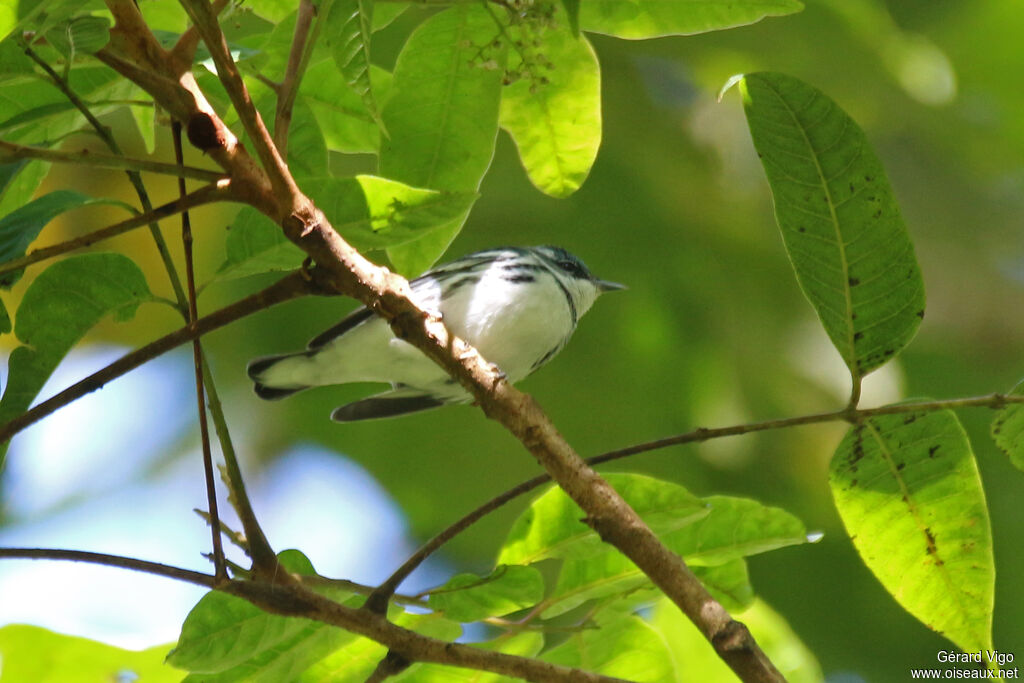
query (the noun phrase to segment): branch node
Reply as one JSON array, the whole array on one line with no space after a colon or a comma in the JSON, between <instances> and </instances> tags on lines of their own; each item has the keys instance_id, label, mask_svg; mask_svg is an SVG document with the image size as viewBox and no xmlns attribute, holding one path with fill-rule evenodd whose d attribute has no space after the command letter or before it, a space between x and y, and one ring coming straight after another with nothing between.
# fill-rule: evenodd
<instances>
[{"instance_id":1,"label":"branch node","mask_svg":"<svg viewBox=\"0 0 1024 683\"><path fill-rule=\"evenodd\" d=\"M187 124L187 138L192 145L205 153L214 149L224 148L227 140L210 115L205 112L195 112L189 118Z\"/></svg>"}]
</instances>

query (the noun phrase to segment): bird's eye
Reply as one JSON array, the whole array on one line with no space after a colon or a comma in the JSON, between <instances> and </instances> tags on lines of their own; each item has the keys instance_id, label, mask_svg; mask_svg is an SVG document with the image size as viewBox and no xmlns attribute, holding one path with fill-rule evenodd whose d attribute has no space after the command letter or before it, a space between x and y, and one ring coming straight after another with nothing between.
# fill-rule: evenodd
<instances>
[{"instance_id":1,"label":"bird's eye","mask_svg":"<svg viewBox=\"0 0 1024 683\"><path fill-rule=\"evenodd\" d=\"M575 260L563 259L558 261L557 260L557 265L564 271L576 278L581 279L590 279L590 274L582 264Z\"/></svg>"}]
</instances>

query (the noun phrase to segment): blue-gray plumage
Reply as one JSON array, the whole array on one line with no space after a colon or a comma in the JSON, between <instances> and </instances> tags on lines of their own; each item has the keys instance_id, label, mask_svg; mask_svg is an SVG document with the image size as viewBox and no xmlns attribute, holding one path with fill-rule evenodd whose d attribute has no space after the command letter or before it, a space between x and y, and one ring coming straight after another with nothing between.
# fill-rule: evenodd
<instances>
[{"instance_id":1,"label":"blue-gray plumage","mask_svg":"<svg viewBox=\"0 0 1024 683\"><path fill-rule=\"evenodd\" d=\"M486 359L496 364L511 382L520 380L550 360L565 346L583 315L602 292L624 287L595 278L578 258L558 247L543 246L523 248L499 248L477 252L436 268L410 282L413 300L424 310L439 313L448 329L477 348ZM394 416L467 400L472 397L439 367L411 345L395 337L385 321L362 307L313 339L305 351L256 359L249 364L248 373L253 380L258 397L276 400L310 387L353 382L388 382L392 390L339 407L332 414L332 419L343 422Z\"/></svg>"}]
</instances>

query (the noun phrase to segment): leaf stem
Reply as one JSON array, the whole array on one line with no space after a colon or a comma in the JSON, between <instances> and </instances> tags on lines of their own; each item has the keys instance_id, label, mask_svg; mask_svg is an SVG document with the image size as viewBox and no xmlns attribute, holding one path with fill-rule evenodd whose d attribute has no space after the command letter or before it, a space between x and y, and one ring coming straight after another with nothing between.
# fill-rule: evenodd
<instances>
[{"instance_id":1,"label":"leaf stem","mask_svg":"<svg viewBox=\"0 0 1024 683\"><path fill-rule=\"evenodd\" d=\"M21 159L37 159L54 163L66 163L116 169L150 172L213 182L227 178L222 171L204 169L196 167L164 163L156 161L130 158L118 155L110 155L84 150L77 152L70 152L55 150L0 141L0 164Z\"/></svg>"}]
</instances>

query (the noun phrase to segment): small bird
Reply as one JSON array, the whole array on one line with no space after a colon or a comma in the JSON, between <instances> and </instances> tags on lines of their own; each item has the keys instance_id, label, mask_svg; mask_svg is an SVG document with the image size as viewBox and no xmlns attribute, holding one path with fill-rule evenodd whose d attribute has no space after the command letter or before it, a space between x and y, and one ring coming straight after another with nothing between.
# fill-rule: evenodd
<instances>
[{"instance_id":1,"label":"small bird","mask_svg":"<svg viewBox=\"0 0 1024 683\"><path fill-rule=\"evenodd\" d=\"M522 379L552 359L567 344L579 320L601 293L626 287L595 278L578 258L558 246L519 247L503 247L476 252L434 269L411 281L412 298L422 309L440 314L448 330L474 346L489 361L496 364L511 383ZM388 323L363 306L310 341L306 351L254 359L247 368L258 396L269 400L280 399L310 387L355 382L388 382L393 389L334 409L331 418L343 422L398 416L451 403L468 402L472 396L455 380L413 346L395 337Z\"/></svg>"}]
</instances>

